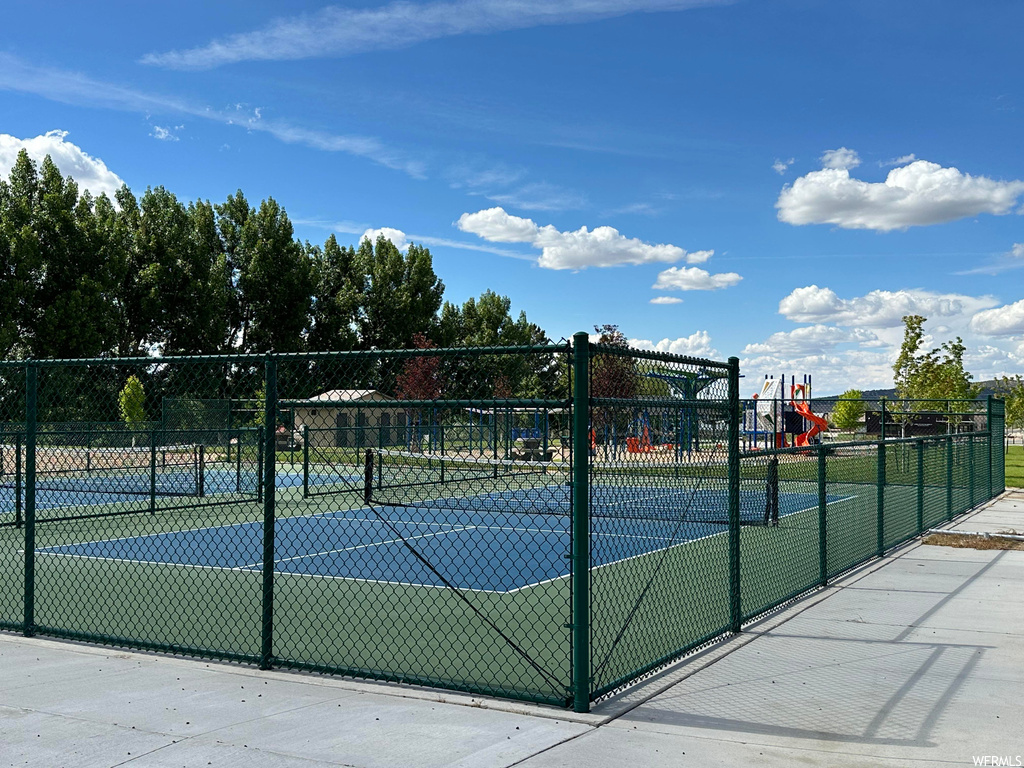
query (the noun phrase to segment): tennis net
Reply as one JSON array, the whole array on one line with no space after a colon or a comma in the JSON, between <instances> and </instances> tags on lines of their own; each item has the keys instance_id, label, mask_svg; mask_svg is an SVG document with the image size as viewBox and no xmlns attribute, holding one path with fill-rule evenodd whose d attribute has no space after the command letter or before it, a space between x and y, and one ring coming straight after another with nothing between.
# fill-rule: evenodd
<instances>
[{"instance_id":1,"label":"tennis net","mask_svg":"<svg viewBox=\"0 0 1024 768\"><path fill-rule=\"evenodd\" d=\"M572 495L568 464L376 450L368 452L363 488L366 502L390 506L470 510L480 512L509 512L515 514L571 515ZM709 477L693 465L675 464L640 468L634 465L596 464L592 466L589 505L591 517L722 524L729 524L727 483L723 472L722 478ZM740 500L740 524L761 526L770 522L770 488L744 488Z\"/></svg>"}]
</instances>

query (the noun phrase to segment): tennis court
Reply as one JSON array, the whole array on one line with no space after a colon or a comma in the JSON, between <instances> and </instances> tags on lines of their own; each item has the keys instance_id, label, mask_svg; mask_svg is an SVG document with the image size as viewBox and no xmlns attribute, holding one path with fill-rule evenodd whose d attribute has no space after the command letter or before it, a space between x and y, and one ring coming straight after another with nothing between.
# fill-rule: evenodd
<instances>
[{"instance_id":1,"label":"tennis court","mask_svg":"<svg viewBox=\"0 0 1024 768\"><path fill-rule=\"evenodd\" d=\"M569 534L566 514L556 510L569 493L564 485L550 485L520 490L425 500L402 506L373 506L277 519L275 526L275 569L276 573L493 592L511 592L569 576ZM724 491L665 491L657 494L657 506L645 506L646 487L594 489L596 497L606 496L605 503L595 503L591 550L592 565L598 568L652 554L710 537L726 535L727 528L719 522L728 502ZM262 551L263 523L249 522L53 546L39 549L39 555L261 572L264 565L254 554ZM779 492L780 518L817 508L817 493ZM761 524L765 510L765 493L748 491L741 494L741 520ZM495 567L494 554L515 558L514 567ZM666 518L664 509L676 509L674 519ZM517 552L507 551L510 538L515 540ZM628 510L617 508L631 498ZM381 576L381 564L386 563L386 576ZM829 504L843 497L829 496Z\"/></svg>"}]
</instances>

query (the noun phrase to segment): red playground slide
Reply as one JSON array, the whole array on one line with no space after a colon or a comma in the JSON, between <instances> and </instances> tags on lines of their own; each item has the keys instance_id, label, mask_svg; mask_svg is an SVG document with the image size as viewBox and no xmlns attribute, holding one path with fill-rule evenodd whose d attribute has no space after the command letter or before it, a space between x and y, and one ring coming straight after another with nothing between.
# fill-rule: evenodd
<instances>
[{"instance_id":1,"label":"red playground slide","mask_svg":"<svg viewBox=\"0 0 1024 768\"><path fill-rule=\"evenodd\" d=\"M811 412L808 403L801 401L792 402L795 411L813 424L812 428L804 433L795 436L795 447L802 447L810 445L810 440L828 428L828 424L825 419Z\"/></svg>"}]
</instances>

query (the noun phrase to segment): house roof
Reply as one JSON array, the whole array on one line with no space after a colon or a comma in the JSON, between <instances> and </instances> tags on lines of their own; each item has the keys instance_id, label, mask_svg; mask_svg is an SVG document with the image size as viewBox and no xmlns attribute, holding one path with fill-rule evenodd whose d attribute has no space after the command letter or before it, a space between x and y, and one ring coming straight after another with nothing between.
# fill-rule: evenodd
<instances>
[{"instance_id":1,"label":"house roof","mask_svg":"<svg viewBox=\"0 0 1024 768\"><path fill-rule=\"evenodd\" d=\"M323 392L304 401L296 401L313 403L318 402L349 402L363 400L370 398L376 395L378 399L389 400L394 399L374 389L337 389Z\"/></svg>"}]
</instances>

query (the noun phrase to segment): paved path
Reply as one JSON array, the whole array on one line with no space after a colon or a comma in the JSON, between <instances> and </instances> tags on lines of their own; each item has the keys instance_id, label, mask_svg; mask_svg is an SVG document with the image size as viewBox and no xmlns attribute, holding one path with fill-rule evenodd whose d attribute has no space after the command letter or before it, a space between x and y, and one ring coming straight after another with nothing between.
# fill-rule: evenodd
<instances>
[{"instance_id":1,"label":"paved path","mask_svg":"<svg viewBox=\"0 0 1024 768\"><path fill-rule=\"evenodd\" d=\"M1024 553L949 549L914 544L814 594L717 645L580 716L551 709L437 692L209 663L0 634L0 767L225 766L302 768L400 766L648 767L729 765L884 766L975 765L974 758L1024 763ZM1024 529L1024 493L1010 493L957 523L962 530Z\"/></svg>"}]
</instances>

